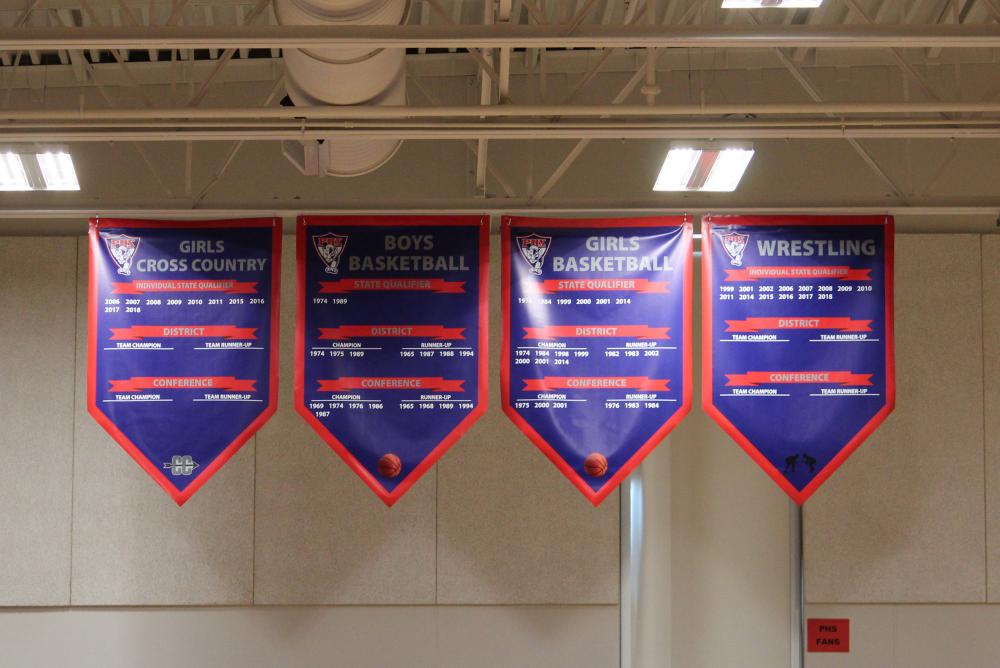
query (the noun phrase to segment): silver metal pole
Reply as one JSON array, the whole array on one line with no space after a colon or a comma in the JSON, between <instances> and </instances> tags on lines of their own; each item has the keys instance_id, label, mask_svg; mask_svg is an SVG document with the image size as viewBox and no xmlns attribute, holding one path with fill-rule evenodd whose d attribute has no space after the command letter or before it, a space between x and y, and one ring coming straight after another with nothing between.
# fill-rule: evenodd
<instances>
[{"instance_id":1,"label":"silver metal pole","mask_svg":"<svg viewBox=\"0 0 1000 668\"><path fill-rule=\"evenodd\" d=\"M643 529L642 513L643 493L642 466L634 470L621 487L620 500L620 668L635 668L636 629L641 564Z\"/></svg>"},{"instance_id":2,"label":"silver metal pole","mask_svg":"<svg viewBox=\"0 0 1000 668\"><path fill-rule=\"evenodd\" d=\"M27 27L0 33L0 50L227 48L318 48L363 46L369 48L502 48L506 47L555 48L573 47L748 48L786 48L805 47L851 49L939 47L944 48L992 48L1000 46L1000 26L988 24L964 25L734 25L688 26L632 24L625 26L580 25L569 35L562 25L545 26L508 24L470 25L424 25L222 26L145 26L141 31L130 27Z\"/></svg>"},{"instance_id":3,"label":"silver metal pole","mask_svg":"<svg viewBox=\"0 0 1000 668\"><path fill-rule=\"evenodd\" d=\"M790 500L790 620L791 642L791 659L790 664L792 668L805 668L806 642L806 621L804 567L803 558L804 553L803 542L803 511L802 506Z\"/></svg>"}]
</instances>

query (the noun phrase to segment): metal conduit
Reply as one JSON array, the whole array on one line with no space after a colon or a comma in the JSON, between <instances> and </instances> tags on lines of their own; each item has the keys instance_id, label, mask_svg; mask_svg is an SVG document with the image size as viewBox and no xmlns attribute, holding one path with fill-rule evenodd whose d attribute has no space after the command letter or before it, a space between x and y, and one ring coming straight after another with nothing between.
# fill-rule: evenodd
<instances>
[{"instance_id":1,"label":"metal conduit","mask_svg":"<svg viewBox=\"0 0 1000 668\"><path fill-rule=\"evenodd\" d=\"M400 106L406 103L404 49L373 48L364 45L316 48L284 49L283 56L286 67L286 86L289 97L296 106L313 108L329 105ZM299 170L308 175L355 176L371 172L389 160L403 143L400 139L389 137L324 136L318 139L283 142L282 151ZM276 20L283 26L334 26L341 27L388 26L397 27L406 21L409 0L274 0Z\"/></svg>"},{"instance_id":2,"label":"metal conduit","mask_svg":"<svg viewBox=\"0 0 1000 668\"><path fill-rule=\"evenodd\" d=\"M492 140L622 139L703 140L707 138L721 140L840 140L848 138L865 139L1000 139L1000 122L952 121L932 125L874 126L854 127L838 124L828 125L763 127L649 126L622 124L607 126L583 126L579 125L498 127L484 124L442 124L422 126L371 127L343 127L331 126L304 130L300 127L257 127L227 124L209 128L183 126L136 128L81 128L62 126L55 129L8 129L0 126L0 137L9 142L47 142L55 140L64 142L151 141L316 141L369 139L378 141L487 139Z\"/></svg>"},{"instance_id":3,"label":"metal conduit","mask_svg":"<svg viewBox=\"0 0 1000 668\"><path fill-rule=\"evenodd\" d=\"M421 119L559 117L565 119L589 117L621 118L626 117L664 118L753 115L757 116L780 115L834 115L843 116L867 114L1000 114L1000 102L895 102L755 104L659 105L507 105L485 106L410 106L397 105L371 106L303 106L272 108L224 108L44 109L0 110L0 121L74 121L93 120L110 121L221 119L229 121L254 119L323 120Z\"/></svg>"},{"instance_id":4,"label":"metal conduit","mask_svg":"<svg viewBox=\"0 0 1000 668\"><path fill-rule=\"evenodd\" d=\"M5 30L0 36L0 50L166 49L175 48L289 48L308 49L347 48L379 49L424 48L610 48L800 48L872 49L877 48L1000 48L1000 24L931 25L842 25L692 26L635 24L624 26L580 25L569 35L564 27L514 24L476 25L342 25L331 22L320 25L295 25L228 27L181 26L177 27L147 26L142 29L95 27L64 28L36 27ZM333 0L321 0L328 4L341 5ZM349 5L363 4L356 0Z\"/></svg>"}]
</instances>

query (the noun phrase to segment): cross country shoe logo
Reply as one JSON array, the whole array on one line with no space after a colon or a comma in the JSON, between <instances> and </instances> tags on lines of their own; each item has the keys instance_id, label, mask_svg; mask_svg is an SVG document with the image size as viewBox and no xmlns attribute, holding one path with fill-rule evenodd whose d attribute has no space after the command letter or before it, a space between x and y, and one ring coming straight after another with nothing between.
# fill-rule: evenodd
<instances>
[{"instance_id":1,"label":"cross country shoe logo","mask_svg":"<svg viewBox=\"0 0 1000 668\"><path fill-rule=\"evenodd\" d=\"M188 476L192 475L194 470L200 465L192 459L194 458L189 455L175 455L171 457L171 461L163 463L163 468L168 470L173 476Z\"/></svg>"},{"instance_id":2,"label":"cross country shoe logo","mask_svg":"<svg viewBox=\"0 0 1000 668\"><path fill-rule=\"evenodd\" d=\"M732 266L742 266L743 255L748 244L750 237L748 234L743 234L734 232L730 232L720 236L725 250L730 257Z\"/></svg>"},{"instance_id":3,"label":"cross country shoe logo","mask_svg":"<svg viewBox=\"0 0 1000 668\"><path fill-rule=\"evenodd\" d=\"M535 234L530 235L516 237L520 253L523 259L529 264L531 274L540 275L542 272L542 266L553 237L548 237Z\"/></svg>"},{"instance_id":4,"label":"cross country shoe logo","mask_svg":"<svg viewBox=\"0 0 1000 668\"><path fill-rule=\"evenodd\" d=\"M119 275L130 276L132 264L140 242L140 238L130 236L123 234L101 234L110 256L117 266L117 272Z\"/></svg>"},{"instance_id":5,"label":"cross country shoe logo","mask_svg":"<svg viewBox=\"0 0 1000 668\"><path fill-rule=\"evenodd\" d=\"M329 274L338 274L340 259L346 247L348 236L330 233L319 235L313 235L313 241L315 249L325 265L325 272Z\"/></svg>"}]
</instances>

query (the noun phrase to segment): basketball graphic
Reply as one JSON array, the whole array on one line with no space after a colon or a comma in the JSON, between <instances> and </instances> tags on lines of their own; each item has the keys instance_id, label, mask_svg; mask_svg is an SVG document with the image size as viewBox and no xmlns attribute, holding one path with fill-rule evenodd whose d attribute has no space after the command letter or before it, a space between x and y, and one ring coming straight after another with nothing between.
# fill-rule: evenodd
<instances>
[{"instance_id":1,"label":"basketball graphic","mask_svg":"<svg viewBox=\"0 0 1000 668\"><path fill-rule=\"evenodd\" d=\"M394 454L389 453L382 456L379 460L377 466L379 474L386 478L395 478L400 475L402 467L401 459Z\"/></svg>"},{"instance_id":2,"label":"basketball graphic","mask_svg":"<svg viewBox=\"0 0 1000 668\"><path fill-rule=\"evenodd\" d=\"M607 472L608 468L608 463L606 457L599 453L595 452L588 455L584 461L584 469L587 475L595 478L604 476Z\"/></svg>"}]
</instances>

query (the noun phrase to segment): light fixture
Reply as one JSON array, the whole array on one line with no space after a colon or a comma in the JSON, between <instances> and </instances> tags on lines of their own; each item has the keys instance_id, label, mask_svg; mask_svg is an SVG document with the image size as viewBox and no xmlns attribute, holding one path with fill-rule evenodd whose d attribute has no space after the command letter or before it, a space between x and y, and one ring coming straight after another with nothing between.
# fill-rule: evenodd
<instances>
[{"instance_id":1,"label":"light fixture","mask_svg":"<svg viewBox=\"0 0 1000 668\"><path fill-rule=\"evenodd\" d=\"M80 189L72 159L69 153L63 152L46 152L35 155L45 184L45 190L75 191Z\"/></svg>"},{"instance_id":2,"label":"light fixture","mask_svg":"<svg viewBox=\"0 0 1000 668\"><path fill-rule=\"evenodd\" d=\"M26 191L32 189L23 165L21 158L18 154L11 152L0 153L0 191Z\"/></svg>"},{"instance_id":3,"label":"light fixture","mask_svg":"<svg viewBox=\"0 0 1000 668\"><path fill-rule=\"evenodd\" d=\"M754 154L754 150L752 144L735 144L717 145L709 143L699 145L672 143L653 188L654 191L686 191L731 192L736 189Z\"/></svg>"},{"instance_id":4,"label":"light fixture","mask_svg":"<svg viewBox=\"0 0 1000 668\"><path fill-rule=\"evenodd\" d=\"M38 153L27 153L8 150L0 153L0 191L35 191L39 190L60 191L79 191L80 187L72 159L69 153L62 151L49 151Z\"/></svg>"},{"instance_id":5,"label":"light fixture","mask_svg":"<svg viewBox=\"0 0 1000 668\"><path fill-rule=\"evenodd\" d=\"M814 8L818 7L822 4L823 0L723 0L722 4L722 8L727 9L746 9L772 7L785 8Z\"/></svg>"}]
</instances>

